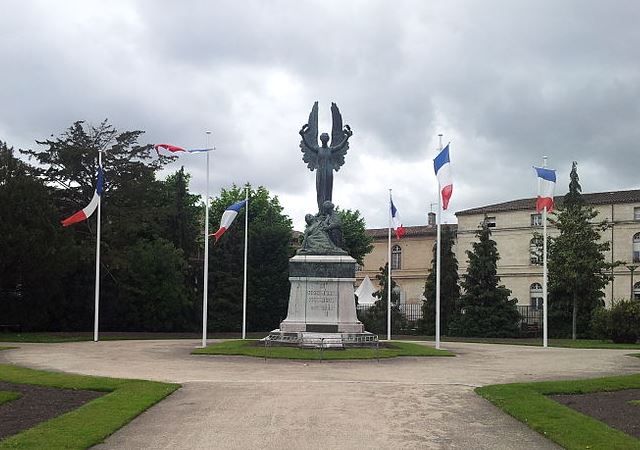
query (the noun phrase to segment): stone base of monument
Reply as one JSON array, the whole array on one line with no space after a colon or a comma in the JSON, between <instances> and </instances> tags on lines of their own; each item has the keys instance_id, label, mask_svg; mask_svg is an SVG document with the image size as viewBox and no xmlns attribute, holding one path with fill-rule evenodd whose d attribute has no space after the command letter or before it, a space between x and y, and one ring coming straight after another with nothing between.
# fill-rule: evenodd
<instances>
[{"instance_id":1,"label":"stone base of monument","mask_svg":"<svg viewBox=\"0 0 640 450\"><path fill-rule=\"evenodd\" d=\"M364 332L363 324L357 319L354 292L356 261L348 255L295 255L289 262L289 278L291 286L287 317L271 335L273 340L280 335L280 340L287 339L303 341L312 336L321 339L323 333L328 343L330 338L338 342L338 337L344 342L366 341L375 335Z\"/></svg>"}]
</instances>

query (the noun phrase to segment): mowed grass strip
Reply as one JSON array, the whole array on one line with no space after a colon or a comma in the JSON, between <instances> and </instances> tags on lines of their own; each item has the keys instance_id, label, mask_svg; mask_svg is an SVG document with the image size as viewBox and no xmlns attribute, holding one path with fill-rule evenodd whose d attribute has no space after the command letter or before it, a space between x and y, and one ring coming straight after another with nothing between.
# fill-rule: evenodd
<instances>
[{"instance_id":1,"label":"mowed grass strip","mask_svg":"<svg viewBox=\"0 0 640 450\"><path fill-rule=\"evenodd\" d=\"M21 397L22 395L21 393L12 391L0 391L0 405L4 404L17 399Z\"/></svg>"},{"instance_id":2,"label":"mowed grass strip","mask_svg":"<svg viewBox=\"0 0 640 450\"><path fill-rule=\"evenodd\" d=\"M476 392L509 414L548 438L568 449L640 449L640 441L597 420L558 403L546 396L556 394L582 394L640 388L640 373L635 375L581 380L493 385L476 388Z\"/></svg>"},{"instance_id":3,"label":"mowed grass strip","mask_svg":"<svg viewBox=\"0 0 640 450\"><path fill-rule=\"evenodd\" d=\"M96 377L46 372L9 365L0 365L0 381L67 389L82 389L106 392L106 394L74 410L0 441L0 449L34 449L47 448L84 449L100 443L108 436L144 411L176 390L181 385L148 381Z\"/></svg>"},{"instance_id":4,"label":"mowed grass strip","mask_svg":"<svg viewBox=\"0 0 640 450\"><path fill-rule=\"evenodd\" d=\"M402 342L385 343L386 348L382 346L377 350L369 347L363 348L348 348L343 350L325 349L322 352L318 349L305 349L296 347L276 346L270 346L265 350L264 345L255 340L230 340L209 345L205 348L195 349L191 354L204 355L238 355L264 358L266 353L267 358L305 360L338 360L363 359L390 358L404 356L428 357L437 356L455 356L454 353L444 350L438 350L428 346L418 344Z\"/></svg>"}]
</instances>

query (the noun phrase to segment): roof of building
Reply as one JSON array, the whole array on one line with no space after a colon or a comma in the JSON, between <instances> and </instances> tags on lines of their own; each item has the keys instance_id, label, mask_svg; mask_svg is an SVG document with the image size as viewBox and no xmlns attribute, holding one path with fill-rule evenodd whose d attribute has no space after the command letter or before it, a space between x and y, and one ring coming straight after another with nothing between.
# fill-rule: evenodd
<instances>
[{"instance_id":1,"label":"roof of building","mask_svg":"<svg viewBox=\"0 0 640 450\"><path fill-rule=\"evenodd\" d=\"M465 215L482 214L498 212L525 210L535 210L536 198L526 198L469 209L457 212L455 216ZM583 194L583 197L587 204L598 205L617 203L633 203L640 202L640 190L628 190L624 191L615 191ZM554 196L554 202L558 205L562 205L564 196Z\"/></svg>"},{"instance_id":2,"label":"roof of building","mask_svg":"<svg viewBox=\"0 0 640 450\"><path fill-rule=\"evenodd\" d=\"M431 235L436 235L436 227L432 225L424 225L422 226L404 226L405 233L404 237L413 237ZM379 228L377 229L369 229L365 230L366 234L374 238L388 238L388 228ZM442 227L451 227L454 231L458 228L456 224L443 224ZM395 237L394 233L391 234Z\"/></svg>"}]
</instances>

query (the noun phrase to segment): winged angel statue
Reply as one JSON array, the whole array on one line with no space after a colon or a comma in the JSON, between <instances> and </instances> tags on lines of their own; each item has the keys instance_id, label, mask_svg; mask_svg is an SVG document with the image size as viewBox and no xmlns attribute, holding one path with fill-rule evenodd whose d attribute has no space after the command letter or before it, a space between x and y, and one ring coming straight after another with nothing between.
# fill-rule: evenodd
<instances>
[{"instance_id":1,"label":"winged angel statue","mask_svg":"<svg viewBox=\"0 0 640 450\"><path fill-rule=\"evenodd\" d=\"M322 212L324 202L332 200L333 176L333 170L338 171L345 161L345 156L349 148L348 139L353 134L349 126L342 124L342 117L336 104L332 103L331 109L332 117L332 126L331 145L328 146L329 136L326 132L320 135L321 146L318 146L318 104L316 100L311 111L308 122L301 129L299 133L302 138L300 145L303 155L303 160L311 171L316 170L316 186L318 210Z\"/></svg>"}]
</instances>

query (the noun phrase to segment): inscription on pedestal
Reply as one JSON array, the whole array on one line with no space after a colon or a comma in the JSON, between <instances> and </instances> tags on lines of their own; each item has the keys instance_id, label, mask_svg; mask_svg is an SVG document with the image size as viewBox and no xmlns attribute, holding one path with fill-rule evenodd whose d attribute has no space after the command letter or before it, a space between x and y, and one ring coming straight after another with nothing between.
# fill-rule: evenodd
<instances>
[{"instance_id":1,"label":"inscription on pedestal","mask_svg":"<svg viewBox=\"0 0 640 450\"><path fill-rule=\"evenodd\" d=\"M310 284L307 290L307 302L308 314L317 319L321 317L324 318L332 318L336 317L337 297L337 287L335 284L323 283L310 283Z\"/></svg>"}]
</instances>

